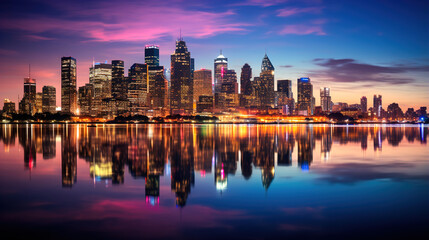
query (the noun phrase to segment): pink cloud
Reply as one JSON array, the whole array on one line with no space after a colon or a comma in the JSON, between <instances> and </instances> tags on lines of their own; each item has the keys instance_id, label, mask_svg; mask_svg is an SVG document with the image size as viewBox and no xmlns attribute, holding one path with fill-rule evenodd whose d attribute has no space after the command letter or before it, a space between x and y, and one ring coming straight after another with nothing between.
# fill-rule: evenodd
<instances>
[{"instance_id":1,"label":"pink cloud","mask_svg":"<svg viewBox=\"0 0 429 240\"><path fill-rule=\"evenodd\" d=\"M326 35L326 34L320 25L310 25L298 24L296 25L288 25L286 26L278 32L281 35L287 35L291 34L298 35L308 35L312 34L317 35Z\"/></svg>"},{"instance_id":2,"label":"pink cloud","mask_svg":"<svg viewBox=\"0 0 429 240\"><path fill-rule=\"evenodd\" d=\"M233 4L230 6L255 6L268 7L278 5L289 1L287 0L248 0L240 3Z\"/></svg>"},{"instance_id":3,"label":"pink cloud","mask_svg":"<svg viewBox=\"0 0 429 240\"><path fill-rule=\"evenodd\" d=\"M247 27L251 24L239 22L235 22L233 18L235 14L233 11L215 12L182 9L182 8L171 6L145 6L129 4L105 4L94 9L90 9L81 11L69 12L71 18L66 19L59 19L48 17L43 17L28 19L9 19L0 21L0 29L17 29L29 33L28 37L37 40L48 40L50 39L39 35L46 33L54 34L77 35L92 41L111 42L123 42L150 41L159 39L165 37L178 37L180 28L182 31L182 35L186 37L203 38L225 33L232 33L247 32Z\"/></svg>"},{"instance_id":4,"label":"pink cloud","mask_svg":"<svg viewBox=\"0 0 429 240\"><path fill-rule=\"evenodd\" d=\"M31 40L44 40L42 41L49 40L55 40L55 38L46 37L37 35L35 35L29 34L31 35L26 35L25 37Z\"/></svg>"},{"instance_id":5,"label":"pink cloud","mask_svg":"<svg viewBox=\"0 0 429 240\"><path fill-rule=\"evenodd\" d=\"M277 12L277 16L280 17L286 17L298 14L305 13L320 13L322 9L321 7L309 7L305 8L287 8L279 9Z\"/></svg>"}]
</instances>

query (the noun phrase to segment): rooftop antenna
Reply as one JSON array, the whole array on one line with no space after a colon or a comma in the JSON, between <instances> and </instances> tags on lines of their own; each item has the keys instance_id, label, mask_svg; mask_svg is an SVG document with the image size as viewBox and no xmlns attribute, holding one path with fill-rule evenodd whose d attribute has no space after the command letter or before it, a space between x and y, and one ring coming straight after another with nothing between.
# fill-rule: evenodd
<instances>
[{"instance_id":1,"label":"rooftop antenna","mask_svg":"<svg viewBox=\"0 0 429 240\"><path fill-rule=\"evenodd\" d=\"M181 29L180 27L179 34L179 40L182 41L183 40L182 37L181 33Z\"/></svg>"},{"instance_id":2,"label":"rooftop antenna","mask_svg":"<svg viewBox=\"0 0 429 240\"><path fill-rule=\"evenodd\" d=\"M222 49L220 49L220 55L222 55Z\"/></svg>"},{"instance_id":3,"label":"rooftop antenna","mask_svg":"<svg viewBox=\"0 0 429 240\"><path fill-rule=\"evenodd\" d=\"M29 64L29 75L28 75L30 79L31 77L31 64Z\"/></svg>"}]
</instances>

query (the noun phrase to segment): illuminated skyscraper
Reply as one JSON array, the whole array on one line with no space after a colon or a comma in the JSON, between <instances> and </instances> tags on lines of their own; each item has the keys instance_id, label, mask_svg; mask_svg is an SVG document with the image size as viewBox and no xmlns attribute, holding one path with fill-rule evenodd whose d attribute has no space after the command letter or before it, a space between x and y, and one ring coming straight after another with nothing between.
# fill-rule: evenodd
<instances>
[{"instance_id":1,"label":"illuminated skyscraper","mask_svg":"<svg viewBox=\"0 0 429 240\"><path fill-rule=\"evenodd\" d=\"M270 107L274 107L274 67L268 57L266 53L262 61L260 79L262 87L262 93L261 104L263 108Z\"/></svg>"},{"instance_id":2,"label":"illuminated skyscraper","mask_svg":"<svg viewBox=\"0 0 429 240\"><path fill-rule=\"evenodd\" d=\"M194 89L193 96L194 102L198 102L200 96L204 95L205 96L213 96L212 89L212 75L211 70L207 69L199 69L201 70L196 70L194 73L194 82L193 91Z\"/></svg>"},{"instance_id":3,"label":"illuminated skyscraper","mask_svg":"<svg viewBox=\"0 0 429 240\"><path fill-rule=\"evenodd\" d=\"M4 99L3 114L5 114L9 116L11 116L16 113L16 109L15 102L13 102L8 99Z\"/></svg>"},{"instance_id":4,"label":"illuminated skyscraper","mask_svg":"<svg viewBox=\"0 0 429 240\"><path fill-rule=\"evenodd\" d=\"M166 108L167 106L166 97L168 84L164 76L164 67L162 66L149 66L148 69L148 79L149 77L148 85L148 89L150 102L149 104L152 109L159 109Z\"/></svg>"},{"instance_id":5,"label":"illuminated skyscraper","mask_svg":"<svg viewBox=\"0 0 429 240\"><path fill-rule=\"evenodd\" d=\"M155 45L146 45L145 48L145 63L150 66L159 66L159 46Z\"/></svg>"},{"instance_id":6,"label":"illuminated skyscraper","mask_svg":"<svg viewBox=\"0 0 429 240\"><path fill-rule=\"evenodd\" d=\"M116 99L123 99L121 100L127 99L127 82L124 76L124 61L120 60L112 60L111 71L112 77L111 82L112 80L111 92L112 90L112 97Z\"/></svg>"},{"instance_id":7,"label":"illuminated skyscraper","mask_svg":"<svg viewBox=\"0 0 429 240\"><path fill-rule=\"evenodd\" d=\"M283 114L287 114L289 115L293 113L294 107L294 102L292 90L292 81L290 80L277 80L277 89L275 101L275 105L278 107L282 107L283 111Z\"/></svg>"},{"instance_id":8,"label":"illuminated skyscraper","mask_svg":"<svg viewBox=\"0 0 429 240\"><path fill-rule=\"evenodd\" d=\"M89 82L93 85L94 89L92 106L92 110L97 115L101 114L102 108L102 100L106 98L111 98L112 74L112 65L104 63L96 63L90 68L89 73Z\"/></svg>"},{"instance_id":9,"label":"illuminated skyscraper","mask_svg":"<svg viewBox=\"0 0 429 240\"><path fill-rule=\"evenodd\" d=\"M148 71L148 64L135 63L130 67L128 75L128 99L130 102L130 108L131 114L144 114L144 110L147 105L147 93L148 79L147 75Z\"/></svg>"},{"instance_id":10,"label":"illuminated skyscraper","mask_svg":"<svg viewBox=\"0 0 429 240\"><path fill-rule=\"evenodd\" d=\"M328 112L332 111L331 97L330 94L330 88L325 87L320 89L320 98L322 110L324 112Z\"/></svg>"},{"instance_id":11,"label":"illuminated skyscraper","mask_svg":"<svg viewBox=\"0 0 429 240\"><path fill-rule=\"evenodd\" d=\"M190 54L183 39L178 39L176 43L175 53L171 55L171 78L170 101L170 105L171 113L177 113L182 114L187 113L191 113L193 109L193 84L191 76L191 59Z\"/></svg>"},{"instance_id":12,"label":"illuminated skyscraper","mask_svg":"<svg viewBox=\"0 0 429 240\"><path fill-rule=\"evenodd\" d=\"M360 99L361 105L361 109L363 113L366 113L368 111L367 104L367 100L366 96L364 96Z\"/></svg>"},{"instance_id":13,"label":"illuminated skyscraper","mask_svg":"<svg viewBox=\"0 0 429 240\"><path fill-rule=\"evenodd\" d=\"M80 115L85 116L94 116L96 115L94 111L92 111L93 103L94 88L92 84L86 84L86 85L79 87L78 96L78 100L80 112Z\"/></svg>"},{"instance_id":14,"label":"illuminated skyscraper","mask_svg":"<svg viewBox=\"0 0 429 240\"><path fill-rule=\"evenodd\" d=\"M69 57L62 57L61 60L61 104L62 112L67 113L75 114L77 109L77 95L76 82L77 74L76 63L76 59Z\"/></svg>"},{"instance_id":15,"label":"illuminated skyscraper","mask_svg":"<svg viewBox=\"0 0 429 240\"><path fill-rule=\"evenodd\" d=\"M30 75L28 78L24 78L24 95L19 105L19 110L21 114L25 114L34 115L36 112L36 80L31 78Z\"/></svg>"},{"instance_id":16,"label":"illuminated skyscraper","mask_svg":"<svg viewBox=\"0 0 429 240\"><path fill-rule=\"evenodd\" d=\"M43 97L42 98L42 112L45 113L49 113L54 114L56 111L56 91L55 87L51 86L44 86L42 90Z\"/></svg>"},{"instance_id":17,"label":"illuminated skyscraper","mask_svg":"<svg viewBox=\"0 0 429 240\"><path fill-rule=\"evenodd\" d=\"M377 117L381 117L382 105L382 96L380 95L374 95L373 100L373 110L375 113Z\"/></svg>"},{"instance_id":18,"label":"illuminated skyscraper","mask_svg":"<svg viewBox=\"0 0 429 240\"><path fill-rule=\"evenodd\" d=\"M36 95L36 102L35 107L36 105L36 112L34 113L42 113L43 108L42 110L43 103L42 100L43 100L43 96L42 92L37 92Z\"/></svg>"},{"instance_id":19,"label":"illuminated skyscraper","mask_svg":"<svg viewBox=\"0 0 429 240\"><path fill-rule=\"evenodd\" d=\"M298 81L297 88L298 96L297 109L299 114L302 115L308 116L313 114L314 107L313 96L313 86L312 86L310 78L306 77L302 77L304 78L298 78L297 83Z\"/></svg>"},{"instance_id":20,"label":"illuminated skyscraper","mask_svg":"<svg viewBox=\"0 0 429 240\"><path fill-rule=\"evenodd\" d=\"M225 72L228 68L228 59L224 56L222 55L222 51L220 51L220 55L214 60L214 77L215 93L220 92L222 81L223 83L224 74Z\"/></svg>"}]
</instances>

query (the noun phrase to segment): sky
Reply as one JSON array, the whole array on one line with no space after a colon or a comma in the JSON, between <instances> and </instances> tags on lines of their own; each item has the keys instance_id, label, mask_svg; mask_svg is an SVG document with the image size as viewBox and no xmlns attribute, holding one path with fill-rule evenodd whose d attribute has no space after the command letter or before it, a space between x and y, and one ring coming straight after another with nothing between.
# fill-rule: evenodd
<instances>
[{"instance_id":1,"label":"sky","mask_svg":"<svg viewBox=\"0 0 429 240\"><path fill-rule=\"evenodd\" d=\"M248 63L253 68L253 76L259 76L262 59L266 52L275 68L275 80L291 79L293 83L293 93L296 100L296 78L309 76L313 84L316 104L320 103L319 88L330 87L333 102L359 103L361 96L368 96L368 105L372 106L372 95L377 94L383 95L383 108L387 108L388 104L397 102L404 111L409 107L429 106L429 1L425 0L376 0L346 1L312 0L181 0L149 1L125 0L120 1L78 0L71 1L53 0L3 0L0 12L0 105L6 97L18 103L18 96L22 98L24 77L29 76L28 67L31 63L31 77L36 79L38 92L47 84L57 88L57 105L60 105L60 59L64 56L72 56L77 59L77 85L81 86L89 82L89 69L93 61L102 62L117 59L124 60L126 70L134 63L144 63L144 45L155 44L160 46L160 64L169 68L171 55L180 32L195 60L195 68L213 69L213 62L221 50L229 62L229 68L235 69L239 77L243 64Z\"/></svg>"}]
</instances>

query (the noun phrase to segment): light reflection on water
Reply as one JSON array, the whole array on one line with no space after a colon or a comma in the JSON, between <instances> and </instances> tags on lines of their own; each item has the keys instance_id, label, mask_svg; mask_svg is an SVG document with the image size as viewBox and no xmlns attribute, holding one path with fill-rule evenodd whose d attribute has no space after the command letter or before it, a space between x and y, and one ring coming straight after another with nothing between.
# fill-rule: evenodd
<instances>
[{"instance_id":1,"label":"light reflection on water","mask_svg":"<svg viewBox=\"0 0 429 240\"><path fill-rule=\"evenodd\" d=\"M264 238L282 236L312 238L316 236L338 237L351 232L356 238L404 234L408 237L427 232L423 226L428 222L429 203L429 149L427 145L428 127L421 125L358 125L344 126L322 125L190 125L182 124L99 125L95 128L84 125L5 125L0 129L0 196L2 200L0 222L8 232L22 228L22 224L30 223L31 236L44 236L73 238L84 232L89 236L108 238L131 238L144 236L150 238L220 238L227 231L235 238Z\"/></svg>"}]
</instances>

